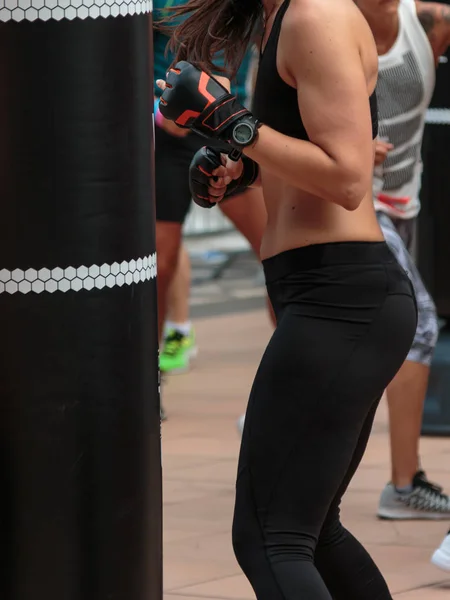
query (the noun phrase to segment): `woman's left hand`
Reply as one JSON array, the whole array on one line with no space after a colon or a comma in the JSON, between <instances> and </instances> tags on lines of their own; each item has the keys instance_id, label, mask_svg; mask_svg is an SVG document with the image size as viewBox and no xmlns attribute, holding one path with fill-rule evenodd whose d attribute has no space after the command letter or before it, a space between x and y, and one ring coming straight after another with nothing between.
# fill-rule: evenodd
<instances>
[{"instance_id":1,"label":"woman's left hand","mask_svg":"<svg viewBox=\"0 0 450 600\"><path fill-rule=\"evenodd\" d=\"M185 137L190 134L190 131L191 130L179 127L172 121L166 119L160 114L155 122L158 126L171 136L176 137L181 137L179 138Z\"/></svg>"},{"instance_id":2,"label":"woman's left hand","mask_svg":"<svg viewBox=\"0 0 450 600\"><path fill-rule=\"evenodd\" d=\"M241 121L249 118L256 122L250 111L240 104L236 97L230 93L230 83L228 79L220 77L213 77L186 61L180 61L170 68L166 76L166 80L157 80L157 85L163 92L160 98L159 110L164 117L174 122L180 127L189 129L207 138L218 140L234 146L233 130L236 124Z\"/></svg>"},{"instance_id":3,"label":"woman's left hand","mask_svg":"<svg viewBox=\"0 0 450 600\"><path fill-rule=\"evenodd\" d=\"M214 78L230 92L231 90L231 83L229 79L223 76L219 76L215 75ZM156 80L156 84L163 92L166 88L166 81L161 79L157 79L159 80Z\"/></svg>"},{"instance_id":4,"label":"woman's left hand","mask_svg":"<svg viewBox=\"0 0 450 600\"><path fill-rule=\"evenodd\" d=\"M216 103L229 98L230 94L227 88L223 87L219 81L186 61L180 61L173 67L169 68L165 80L157 80L157 85L163 92L160 98L160 112L166 118L175 122L179 127L205 129L204 135L212 134L212 138L217 125L214 120L217 110ZM208 109L212 105L214 114L208 115ZM213 118L211 123L207 120Z\"/></svg>"},{"instance_id":5,"label":"woman's left hand","mask_svg":"<svg viewBox=\"0 0 450 600\"><path fill-rule=\"evenodd\" d=\"M164 104L160 102L159 110L161 117L161 125L169 134L180 137L183 137L189 133L190 129L177 123L177 120L163 115L161 108ZM227 77L217 76L215 78L229 93L231 88L230 80ZM164 92L169 87L165 80L158 79L155 84ZM188 110L187 113L191 113L193 112Z\"/></svg>"}]
</instances>

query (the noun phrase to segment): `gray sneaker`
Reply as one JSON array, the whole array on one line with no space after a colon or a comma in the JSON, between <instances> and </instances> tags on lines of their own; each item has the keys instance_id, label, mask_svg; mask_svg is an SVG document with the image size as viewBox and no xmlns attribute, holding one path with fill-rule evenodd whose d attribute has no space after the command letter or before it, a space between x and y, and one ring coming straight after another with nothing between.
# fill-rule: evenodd
<instances>
[{"instance_id":1,"label":"gray sneaker","mask_svg":"<svg viewBox=\"0 0 450 600\"><path fill-rule=\"evenodd\" d=\"M408 493L402 493L398 492L393 484L389 483L382 492L377 515L380 519L401 520L446 520L450 519L450 498L442 492L442 488L431 483L427 480L423 472L418 472L414 478L412 491Z\"/></svg>"},{"instance_id":2,"label":"gray sneaker","mask_svg":"<svg viewBox=\"0 0 450 600\"><path fill-rule=\"evenodd\" d=\"M444 540L441 545L434 553L431 560L432 564L446 571L450 571L450 530L449 533Z\"/></svg>"}]
</instances>

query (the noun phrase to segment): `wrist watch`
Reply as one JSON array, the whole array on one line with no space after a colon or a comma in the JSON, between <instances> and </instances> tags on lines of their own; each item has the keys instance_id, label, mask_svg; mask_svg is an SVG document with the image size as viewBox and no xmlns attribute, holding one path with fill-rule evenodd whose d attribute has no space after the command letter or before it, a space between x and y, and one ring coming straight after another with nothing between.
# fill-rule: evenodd
<instances>
[{"instance_id":1,"label":"wrist watch","mask_svg":"<svg viewBox=\"0 0 450 600\"><path fill-rule=\"evenodd\" d=\"M256 119L256 118L251 115L247 115L233 125L232 124L230 144L237 149L242 149L254 143L258 135L258 129L263 124Z\"/></svg>"}]
</instances>

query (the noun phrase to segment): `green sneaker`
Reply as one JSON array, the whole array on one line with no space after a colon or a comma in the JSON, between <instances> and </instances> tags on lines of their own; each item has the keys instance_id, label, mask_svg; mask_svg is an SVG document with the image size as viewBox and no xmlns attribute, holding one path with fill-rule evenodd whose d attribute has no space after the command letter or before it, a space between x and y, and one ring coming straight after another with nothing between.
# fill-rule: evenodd
<instances>
[{"instance_id":1,"label":"green sneaker","mask_svg":"<svg viewBox=\"0 0 450 600\"><path fill-rule=\"evenodd\" d=\"M160 358L160 370L165 373L177 374L185 372L189 369L191 358L195 358L197 354L197 348L195 344L195 335L192 327L190 333L187 337L180 332L175 330L170 331L165 340L163 349Z\"/></svg>"},{"instance_id":2,"label":"green sneaker","mask_svg":"<svg viewBox=\"0 0 450 600\"><path fill-rule=\"evenodd\" d=\"M160 398L160 417L161 423L167 420L167 414L163 405L163 388L166 384L166 379L163 373L161 371L160 373L160 394L159 392Z\"/></svg>"}]
</instances>

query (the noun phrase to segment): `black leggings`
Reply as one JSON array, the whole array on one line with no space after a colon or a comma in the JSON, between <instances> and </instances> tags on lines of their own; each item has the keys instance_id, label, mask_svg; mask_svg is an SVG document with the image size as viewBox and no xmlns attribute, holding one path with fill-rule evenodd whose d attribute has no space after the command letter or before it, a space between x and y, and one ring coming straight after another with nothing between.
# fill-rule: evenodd
<instances>
[{"instance_id":1,"label":"black leggings","mask_svg":"<svg viewBox=\"0 0 450 600\"><path fill-rule=\"evenodd\" d=\"M252 585L258 600L393 600L384 579L365 549L341 524L339 514L341 499L364 454L380 397L402 364L410 348L416 328L417 312L411 283L385 243L353 242L324 244L290 250L263 261L269 295L277 317L277 326L265 352L255 378L247 409L238 469L233 530L233 545L238 562Z\"/></svg>"}]
</instances>

